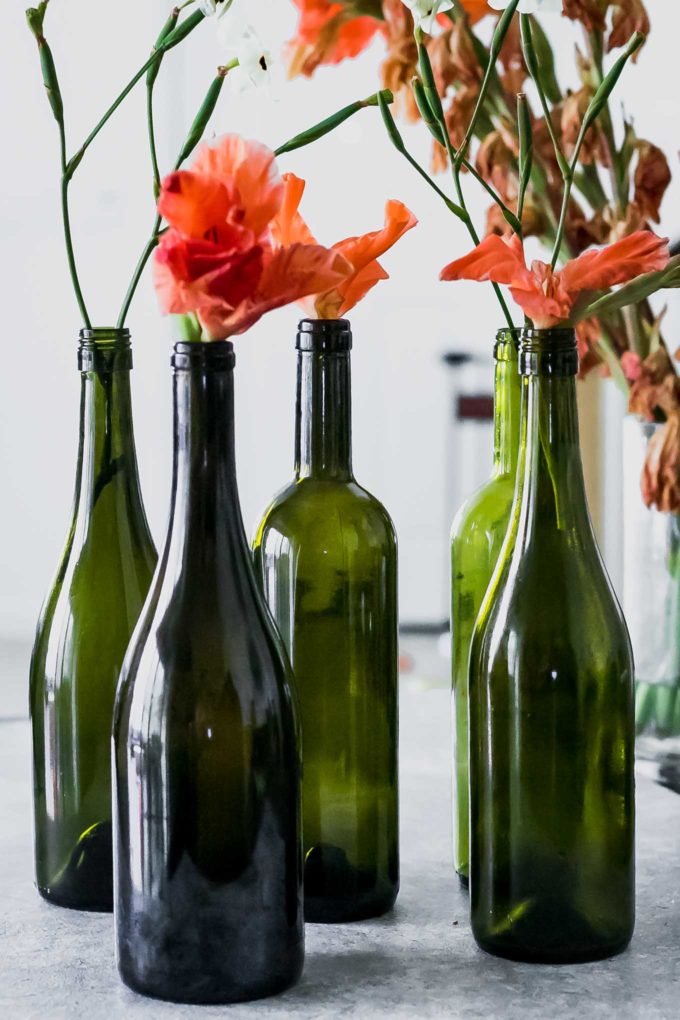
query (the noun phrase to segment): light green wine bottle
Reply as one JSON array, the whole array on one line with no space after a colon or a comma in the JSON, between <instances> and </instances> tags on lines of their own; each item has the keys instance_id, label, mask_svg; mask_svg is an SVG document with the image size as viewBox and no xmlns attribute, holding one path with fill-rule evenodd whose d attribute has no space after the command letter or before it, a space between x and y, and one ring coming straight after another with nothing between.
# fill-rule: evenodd
<instances>
[{"instance_id":1,"label":"light green wine bottle","mask_svg":"<svg viewBox=\"0 0 680 1020\"><path fill-rule=\"evenodd\" d=\"M135 450L130 391L131 350L128 331L95 329L82 332L79 356L81 383L80 441L73 518L58 574L45 602L37 630L31 666L30 697L33 737L34 809L36 880L41 895L58 905L85 910L113 910L113 876L110 742L115 691L125 652L148 591L157 558L142 503Z\"/></svg>"},{"instance_id":2,"label":"light green wine bottle","mask_svg":"<svg viewBox=\"0 0 680 1020\"><path fill-rule=\"evenodd\" d=\"M256 563L268 602L291 657L301 709L303 760L303 825L305 856L305 917L309 921L340 922L376 916L392 908L398 891L397 717L398 655L397 624L397 552L394 528L385 508L354 480L351 461L350 330L348 322L304 320L298 335L298 382L295 479L272 503L259 527L254 545Z\"/></svg>"},{"instance_id":3,"label":"light green wine bottle","mask_svg":"<svg viewBox=\"0 0 680 1020\"><path fill-rule=\"evenodd\" d=\"M633 660L627 629L599 554L588 511L580 452L575 380L578 364L574 330L523 331L519 366L523 377L520 462L509 531L474 633L469 662L471 842L470 877L473 934L482 948L502 956L529 961L574 962L607 957L625 949L634 928L634 735Z\"/></svg>"},{"instance_id":4,"label":"light green wine bottle","mask_svg":"<svg viewBox=\"0 0 680 1020\"><path fill-rule=\"evenodd\" d=\"M454 738L454 863L461 880L467 884L469 867L468 724L468 672L470 645L475 623L507 531L514 492L519 445L520 381L518 366L519 332L505 329L498 332L495 346L494 427L493 473L489 481L468 499L458 511L452 527L451 546L453 730Z\"/></svg>"}]
</instances>

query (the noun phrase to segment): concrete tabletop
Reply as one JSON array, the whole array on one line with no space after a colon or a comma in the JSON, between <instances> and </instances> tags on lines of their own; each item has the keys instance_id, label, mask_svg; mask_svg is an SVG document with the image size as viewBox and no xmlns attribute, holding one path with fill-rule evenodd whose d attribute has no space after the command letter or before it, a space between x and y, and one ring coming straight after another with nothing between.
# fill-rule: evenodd
<instances>
[{"instance_id":1,"label":"concrete tabletop","mask_svg":"<svg viewBox=\"0 0 680 1020\"><path fill-rule=\"evenodd\" d=\"M406 678L402 685L402 887L394 913L377 921L343 926L307 926L307 963L301 984L281 997L233 1007L187 1007L145 999L127 990L118 979L114 960L111 916L64 911L44 903L33 888L28 720L19 717L0 720L0 1016L9 1020L155 1020L159 1018L304 1018L437 1017L494 1020L636 1018L643 1020L676 1020L680 1015L680 798L641 775L638 780L638 924L632 947L615 960L578 966L523 966L488 956L476 947L469 930L467 898L452 871L449 742L449 697L447 689Z\"/></svg>"}]
</instances>

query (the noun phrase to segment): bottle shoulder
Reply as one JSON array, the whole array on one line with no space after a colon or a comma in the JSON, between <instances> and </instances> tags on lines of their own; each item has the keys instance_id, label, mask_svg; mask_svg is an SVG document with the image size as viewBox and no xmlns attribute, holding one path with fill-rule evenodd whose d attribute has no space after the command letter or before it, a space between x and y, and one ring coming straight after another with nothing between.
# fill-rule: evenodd
<instances>
[{"instance_id":1,"label":"bottle shoulder","mask_svg":"<svg viewBox=\"0 0 680 1020\"><path fill-rule=\"evenodd\" d=\"M280 491L264 514L255 539L256 546L264 542L269 534L274 533L289 539L307 537L324 532L347 529L356 534L364 534L396 543L395 528L389 513L380 501L354 480L346 481L303 479L292 482Z\"/></svg>"},{"instance_id":2,"label":"bottle shoulder","mask_svg":"<svg viewBox=\"0 0 680 1020\"><path fill-rule=\"evenodd\" d=\"M515 488L514 476L500 475L492 478L478 489L461 505L454 518L451 530L451 539L453 543L464 541L470 536L480 531L486 532L498 525L506 527L513 501Z\"/></svg>"}]
</instances>

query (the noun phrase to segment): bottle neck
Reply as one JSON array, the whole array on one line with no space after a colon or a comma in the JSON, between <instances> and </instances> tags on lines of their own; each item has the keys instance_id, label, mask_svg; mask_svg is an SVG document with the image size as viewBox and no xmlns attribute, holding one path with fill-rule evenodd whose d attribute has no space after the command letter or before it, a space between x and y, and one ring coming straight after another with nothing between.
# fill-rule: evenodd
<instances>
[{"instance_id":1,"label":"bottle neck","mask_svg":"<svg viewBox=\"0 0 680 1020\"><path fill-rule=\"evenodd\" d=\"M89 516L115 480L117 492L124 492L122 506L127 506L130 513L135 506L142 507L134 435L130 382L132 358L128 331L104 330L89 330L80 335L79 366L81 374L80 434L76 497L76 508L78 517Z\"/></svg>"},{"instance_id":2,"label":"bottle neck","mask_svg":"<svg viewBox=\"0 0 680 1020\"><path fill-rule=\"evenodd\" d=\"M245 543L235 468L233 348L229 342L214 342L209 344L180 343L175 346L173 395L174 399L174 436L172 510L172 534L183 544L197 540L205 546L206 538L231 531Z\"/></svg>"},{"instance_id":3,"label":"bottle neck","mask_svg":"<svg viewBox=\"0 0 680 1020\"><path fill-rule=\"evenodd\" d=\"M515 331L503 330L497 336L495 351L494 426L494 476L515 475L519 458L520 434L521 390L522 391L518 360L519 333Z\"/></svg>"},{"instance_id":4,"label":"bottle neck","mask_svg":"<svg viewBox=\"0 0 680 1020\"><path fill-rule=\"evenodd\" d=\"M518 491L523 512L535 525L562 530L590 528L590 524L581 455L575 378L578 363L575 341L566 350L559 346L570 343L565 333L573 335L573 331L533 331L530 342L523 339L521 357L522 387L521 438ZM549 349L552 336L554 349ZM536 338L538 334L541 344L540 349Z\"/></svg>"},{"instance_id":5,"label":"bottle neck","mask_svg":"<svg viewBox=\"0 0 680 1020\"><path fill-rule=\"evenodd\" d=\"M299 334L312 349L298 349L295 470L297 479L306 478L345 481L352 480L351 433L351 379L350 348L346 345L347 331L345 328L343 344L333 341L336 331L331 332L331 341L318 342L314 334ZM320 332L324 322L314 322ZM339 327L338 322L327 326Z\"/></svg>"}]
</instances>

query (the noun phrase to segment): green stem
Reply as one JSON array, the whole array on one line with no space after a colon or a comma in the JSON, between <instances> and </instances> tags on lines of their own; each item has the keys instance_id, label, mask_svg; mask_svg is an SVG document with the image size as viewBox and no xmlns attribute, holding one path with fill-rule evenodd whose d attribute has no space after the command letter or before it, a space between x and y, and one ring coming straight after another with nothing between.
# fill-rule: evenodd
<instances>
[{"instance_id":1,"label":"green stem","mask_svg":"<svg viewBox=\"0 0 680 1020\"><path fill-rule=\"evenodd\" d=\"M61 169L61 205L65 243L70 274L80 312L85 328L91 329L91 321L88 313L79 279L75 257L71 230L68 192L70 180L67 171L65 128L63 118L58 122L60 141Z\"/></svg>"},{"instance_id":2,"label":"green stem","mask_svg":"<svg viewBox=\"0 0 680 1020\"><path fill-rule=\"evenodd\" d=\"M154 86L153 81L147 88L147 114L149 145L152 166L154 195L157 200L160 191L160 172L158 163L155 133L153 96Z\"/></svg>"},{"instance_id":3,"label":"green stem","mask_svg":"<svg viewBox=\"0 0 680 1020\"><path fill-rule=\"evenodd\" d=\"M155 249L158 245L160 238L160 230L162 219L158 214L155 219L151 235L140 257L136 267L131 281L128 287L117 323L117 328L121 329L124 327L131 304L149 259Z\"/></svg>"}]
</instances>

